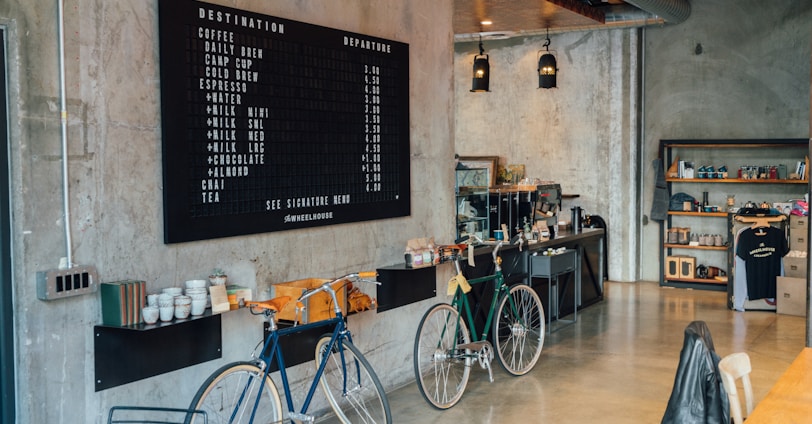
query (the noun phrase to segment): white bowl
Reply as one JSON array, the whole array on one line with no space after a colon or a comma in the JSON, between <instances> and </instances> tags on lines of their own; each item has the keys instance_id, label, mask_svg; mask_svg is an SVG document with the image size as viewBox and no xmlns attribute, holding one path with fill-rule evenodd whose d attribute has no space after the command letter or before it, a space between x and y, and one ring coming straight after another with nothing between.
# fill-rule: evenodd
<instances>
[{"instance_id":1,"label":"white bowl","mask_svg":"<svg viewBox=\"0 0 812 424\"><path fill-rule=\"evenodd\" d=\"M189 295L193 302L196 300L201 300L206 301L206 300L208 297L209 296L205 293L197 293Z\"/></svg>"},{"instance_id":2,"label":"white bowl","mask_svg":"<svg viewBox=\"0 0 812 424\"><path fill-rule=\"evenodd\" d=\"M163 293L158 296L158 300L157 300L159 308L160 307L170 307L174 306L174 296L166 293Z\"/></svg>"},{"instance_id":3,"label":"white bowl","mask_svg":"<svg viewBox=\"0 0 812 424\"><path fill-rule=\"evenodd\" d=\"M142 309L142 318L146 324L152 324L156 323L160 316L160 312L158 307L151 306L147 306Z\"/></svg>"},{"instance_id":4,"label":"white bowl","mask_svg":"<svg viewBox=\"0 0 812 424\"><path fill-rule=\"evenodd\" d=\"M205 288L188 288L184 291L186 295L191 296L197 294L201 294L206 295L209 291Z\"/></svg>"},{"instance_id":5,"label":"white bowl","mask_svg":"<svg viewBox=\"0 0 812 424\"><path fill-rule=\"evenodd\" d=\"M197 280L188 280L184 283L187 289L196 288L205 288L207 284L207 280L204 280L201 279Z\"/></svg>"},{"instance_id":6,"label":"white bowl","mask_svg":"<svg viewBox=\"0 0 812 424\"><path fill-rule=\"evenodd\" d=\"M187 305L191 304L192 299L188 296L180 295L174 297L174 304L177 308L177 306Z\"/></svg>"},{"instance_id":7,"label":"white bowl","mask_svg":"<svg viewBox=\"0 0 812 424\"><path fill-rule=\"evenodd\" d=\"M183 289L179 287L170 287L162 289L162 292L173 296L181 295L183 293Z\"/></svg>"}]
</instances>

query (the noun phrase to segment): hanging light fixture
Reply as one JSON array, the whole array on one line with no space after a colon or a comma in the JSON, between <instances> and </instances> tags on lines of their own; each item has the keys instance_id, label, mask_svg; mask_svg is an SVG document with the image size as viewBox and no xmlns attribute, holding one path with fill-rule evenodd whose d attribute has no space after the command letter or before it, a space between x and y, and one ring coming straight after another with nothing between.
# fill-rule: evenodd
<instances>
[{"instance_id":1,"label":"hanging light fixture","mask_svg":"<svg viewBox=\"0 0 812 424\"><path fill-rule=\"evenodd\" d=\"M550 39L549 38L549 29L547 29L547 37L544 44L545 49L544 51L540 50L539 52L540 56L538 62L538 68L539 88L552 88L556 87L556 78L558 70L555 56L549 52Z\"/></svg>"},{"instance_id":2,"label":"hanging light fixture","mask_svg":"<svg viewBox=\"0 0 812 424\"><path fill-rule=\"evenodd\" d=\"M473 68L472 87L471 92L489 92L489 66L488 55L484 55L484 50L481 36L480 34L479 55L476 55L474 59Z\"/></svg>"}]
</instances>

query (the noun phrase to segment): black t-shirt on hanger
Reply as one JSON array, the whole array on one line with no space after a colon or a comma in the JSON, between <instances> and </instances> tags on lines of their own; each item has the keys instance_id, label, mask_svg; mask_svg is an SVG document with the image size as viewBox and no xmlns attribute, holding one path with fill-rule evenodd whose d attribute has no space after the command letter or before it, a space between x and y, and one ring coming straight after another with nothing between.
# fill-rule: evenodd
<instances>
[{"instance_id":1,"label":"black t-shirt on hanger","mask_svg":"<svg viewBox=\"0 0 812 424\"><path fill-rule=\"evenodd\" d=\"M775 227L770 226L746 230L741 233L735 253L744 260L746 265L748 298L752 300L776 297L776 277L781 274L782 260L789 250L787 241L783 231Z\"/></svg>"}]
</instances>

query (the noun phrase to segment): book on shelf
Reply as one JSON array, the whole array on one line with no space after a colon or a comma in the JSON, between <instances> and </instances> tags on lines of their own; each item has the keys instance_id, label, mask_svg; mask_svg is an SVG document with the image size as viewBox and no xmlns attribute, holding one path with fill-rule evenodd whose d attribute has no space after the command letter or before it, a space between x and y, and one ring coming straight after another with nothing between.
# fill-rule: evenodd
<instances>
[{"instance_id":1,"label":"book on shelf","mask_svg":"<svg viewBox=\"0 0 812 424\"><path fill-rule=\"evenodd\" d=\"M142 322L141 311L145 304L145 296L146 286L144 281L132 280L123 280L112 282L102 282L99 289L101 298L102 314L102 321L104 325L119 326L125 326L138 324Z\"/></svg>"},{"instance_id":2,"label":"book on shelf","mask_svg":"<svg viewBox=\"0 0 812 424\"><path fill-rule=\"evenodd\" d=\"M126 301L127 303L126 288L125 282L102 282L99 287L102 311L102 321L104 325L119 326L126 325L128 319Z\"/></svg>"}]
</instances>

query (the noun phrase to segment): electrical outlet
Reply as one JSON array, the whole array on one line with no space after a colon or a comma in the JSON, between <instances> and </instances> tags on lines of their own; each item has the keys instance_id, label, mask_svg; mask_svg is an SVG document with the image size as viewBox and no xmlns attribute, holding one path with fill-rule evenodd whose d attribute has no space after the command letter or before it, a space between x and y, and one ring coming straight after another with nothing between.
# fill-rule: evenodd
<instances>
[{"instance_id":1,"label":"electrical outlet","mask_svg":"<svg viewBox=\"0 0 812 424\"><path fill-rule=\"evenodd\" d=\"M40 300L52 300L81 295L95 292L97 288L98 275L95 267L86 265L84 266L76 266L64 269L55 269L47 271L41 271L37 273L37 295Z\"/></svg>"}]
</instances>

